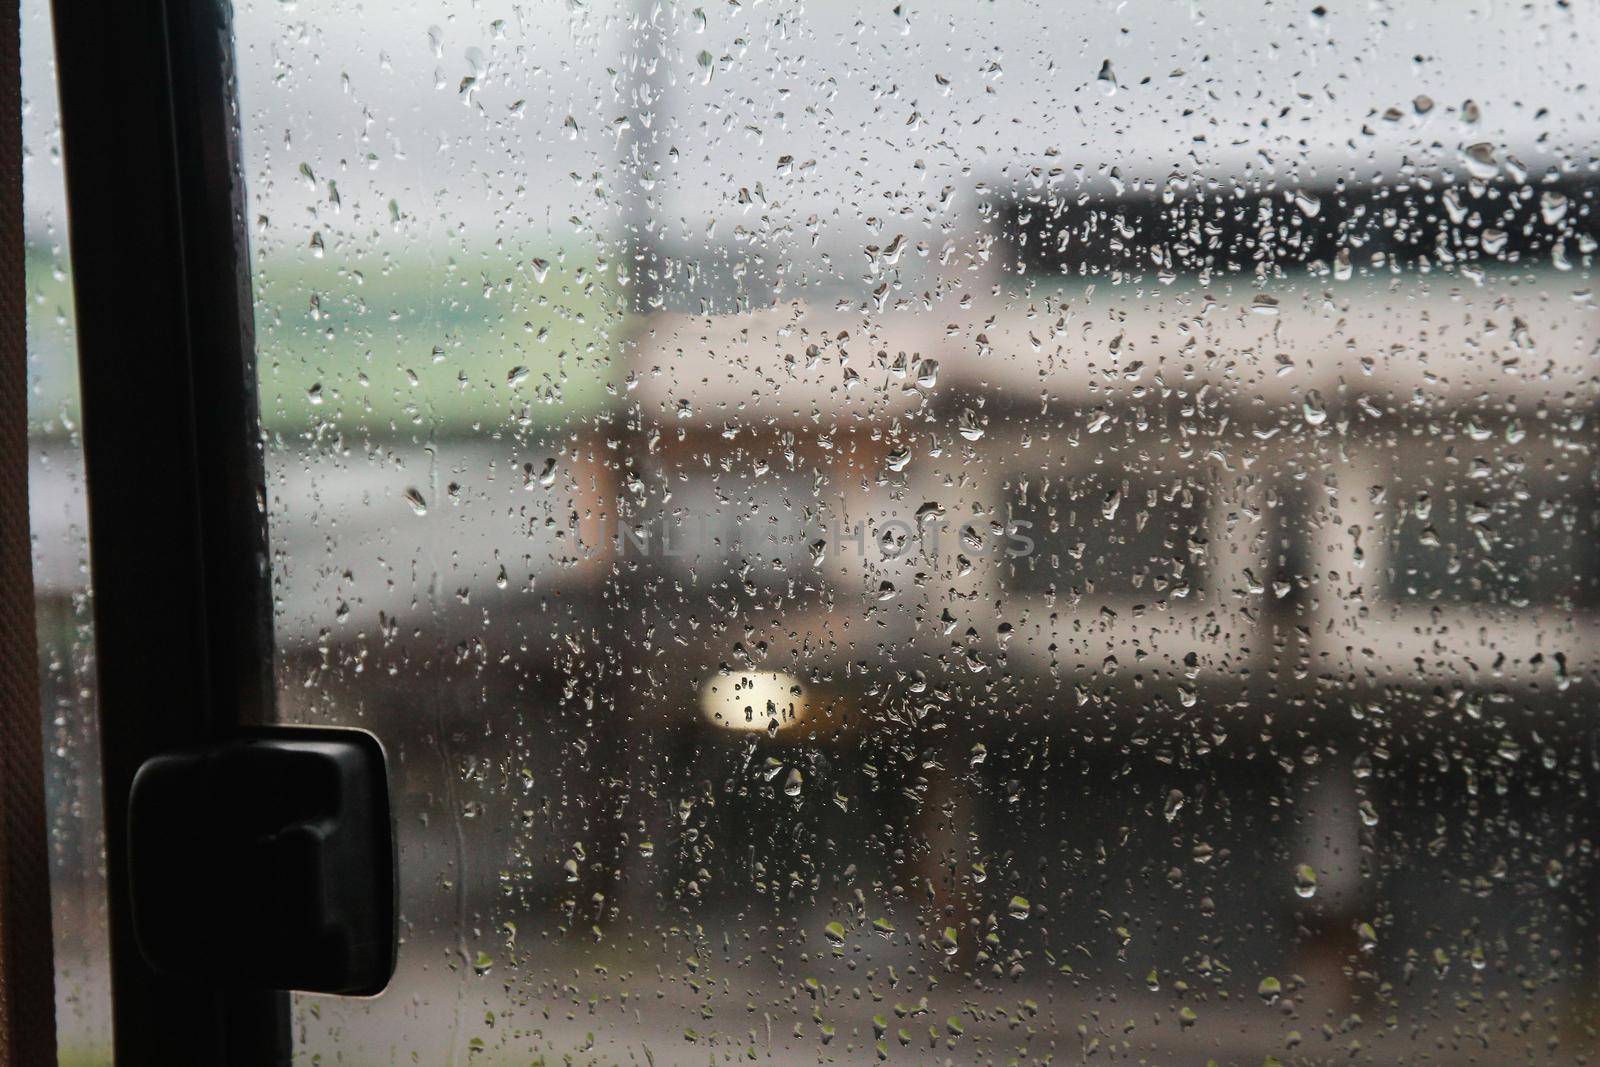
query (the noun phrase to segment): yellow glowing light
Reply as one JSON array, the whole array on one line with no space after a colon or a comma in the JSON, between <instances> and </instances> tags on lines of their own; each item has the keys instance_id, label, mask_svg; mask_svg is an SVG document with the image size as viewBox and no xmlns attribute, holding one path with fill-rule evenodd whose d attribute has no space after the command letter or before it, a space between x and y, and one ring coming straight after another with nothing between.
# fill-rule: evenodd
<instances>
[{"instance_id":1,"label":"yellow glowing light","mask_svg":"<svg viewBox=\"0 0 1600 1067\"><path fill-rule=\"evenodd\" d=\"M795 726L809 718L811 707L799 680L785 673L768 671L751 671L716 675L707 682L701 693L701 712L711 724L735 731L775 733Z\"/></svg>"}]
</instances>

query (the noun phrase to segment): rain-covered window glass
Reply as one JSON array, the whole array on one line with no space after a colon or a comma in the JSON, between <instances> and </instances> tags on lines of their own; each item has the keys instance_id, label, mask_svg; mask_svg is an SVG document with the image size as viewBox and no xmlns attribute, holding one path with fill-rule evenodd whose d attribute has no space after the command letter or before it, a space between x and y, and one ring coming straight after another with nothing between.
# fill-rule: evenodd
<instances>
[{"instance_id":1,"label":"rain-covered window glass","mask_svg":"<svg viewBox=\"0 0 1600 1067\"><path fill-rule=\"evenodd\" d=\"M22 184L28 404L28 500L45 769L55 970L55 1010L61 1063L70 1067L98 1067L111 1062L109 942L96 708L92 600L88 570L87 513L80 418L74 307L50 4L44 0L23 0L20 6L23 158L18 162Z\"/></svg>"},{"instance_id":2,"label":"rain-covered window glass","mask_svg":"<svg viewBox=\"0 0 1600 1067\"><path fill-rule=\"evenodd\" d=\"M1030 3L656 2L301 4L251 0L236 12L284 717L371 728L392 754L403 886L400 973L375 1001L297 1000L296 1053L305 1064L735 1063L1587 1063L1600 1057L1600 864L1594 845L1600 615L1597 249L1600 231L1600 109L1592 73L1600 14L1578 3Z\"/></svg>"}]
</instances>

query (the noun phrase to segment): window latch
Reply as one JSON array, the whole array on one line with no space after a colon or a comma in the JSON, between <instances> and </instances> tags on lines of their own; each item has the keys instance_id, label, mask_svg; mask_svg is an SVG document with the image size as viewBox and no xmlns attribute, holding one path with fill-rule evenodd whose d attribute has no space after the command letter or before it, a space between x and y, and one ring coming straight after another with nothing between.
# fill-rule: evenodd
<instances>
[{"instance_id":1,"label":"window latch","mask_svg":"<svg viewBox=\"0 0 1600 1067\"><path fill-rule=\"evenodd\" d=\"M394 840L383 748L373 736L360 730L286 727L251 730L215 743L155 756L140 766L129 799L129 857L135 937L150 964L158 970L211 985L352 995L374 995L386 985L395 967L397 895Z\"/></svg>"}]
</instances>

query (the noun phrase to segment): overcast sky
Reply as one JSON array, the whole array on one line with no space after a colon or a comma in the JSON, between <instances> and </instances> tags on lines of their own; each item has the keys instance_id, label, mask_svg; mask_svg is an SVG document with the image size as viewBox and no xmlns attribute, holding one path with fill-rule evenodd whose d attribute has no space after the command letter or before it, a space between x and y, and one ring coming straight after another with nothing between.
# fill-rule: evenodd
<instances>
[{"instance_id":1,"label":"overcast sky","mask_svg":"<svg viewBox=\"0 0 1600 1067\"><path fill-rule=\"evenodd\" d=\"M1600 126L1587 64L1600 40L1600 12L1590 5L1439 2L1361 3L1237 3L1161 0L1073 4L928 0L888 3L697 0L661 7L607 0L524 3L318 3L251 0L237 10L251 197L269 225L254 238L268 250L301 246L313 216L331 239L376 234L390 225L391 201L411 226L408 239L514 236L528 245L617 236L627 219L653 218L667 236L696 243L736 240L797 250L858 245L875 226L918 235L947 222L968 230L978 183L1007 187L1042 165L1109 193L1113 166L1124 179L1269 177L1318 183L1336 175L1393 174L1402 161L1459 168L1462 146L1485 141L1533 168L1587 163ZM59 169L49 163L56 128L43 0L25 3L29 220L35 225L60 206ZM658 170L647 207L640 208L640 167L621 162L636 143ZM1477 122L1463 123L1463 102L1478 104ZM338 188L338 215L328 208L330 179ZM1430 113L1416 113L1419 95L1435 101Z\"/></svg>"}]
</instances>

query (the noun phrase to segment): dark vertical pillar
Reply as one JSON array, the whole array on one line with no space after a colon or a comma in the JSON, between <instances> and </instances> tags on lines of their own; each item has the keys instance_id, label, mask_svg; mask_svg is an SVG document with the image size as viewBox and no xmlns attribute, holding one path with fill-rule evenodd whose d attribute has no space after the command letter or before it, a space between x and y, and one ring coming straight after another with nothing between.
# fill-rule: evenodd
<instances>
[{"instance_id":1,"label":"dark vertical pillar","mask_svg":"<svg viewBox=\"0 0 1600 1067\"><path fill-rule=\"evenodd\" d=\"M40 706L38 694L28 509L24 247L21 167L20 10L14 2L0 10L0 300L0 1066L55 1062L54 1000L51 919Z\"/></svg>"},{"instance_id":2,"label":"dark vertical pillar","mask_svg":"<svg viewBox=\"0 0 1600 1067\"><path fill-rule=\"evenodd\" d=\"M130 906L126 833L128 790L139 765L158 752L224 736L239 726L272 718L270 599L265 506L229 8L220 0L53 0L79 349L107 840L114 1037L118 1063L186 1067L282 1064L288 1062L287 997L278 993L232 991L170 979L150 969L134 940ZM229 952L228 931L217 930L216 952Z\"/></svg>"}]
</instances>

